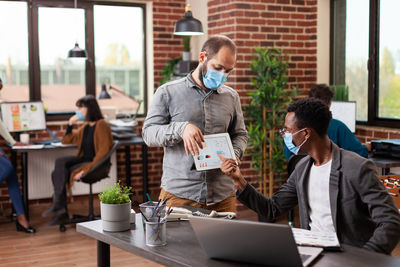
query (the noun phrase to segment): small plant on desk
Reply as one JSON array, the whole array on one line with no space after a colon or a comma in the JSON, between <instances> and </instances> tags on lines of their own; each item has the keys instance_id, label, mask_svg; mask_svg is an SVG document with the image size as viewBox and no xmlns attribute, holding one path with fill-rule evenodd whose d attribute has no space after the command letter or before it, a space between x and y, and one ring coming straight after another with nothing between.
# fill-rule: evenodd
<instances>
[{"instance_id":1,"label":"small plant on desk","mask_svg":"<svg viewBox=\"0 0 400 267\"><path fill-rule=\"evenodd\" d=\"M99 194L99 198L102 203L107 204L120 204L129 203L130 201L130 195L132 195L132 187L125 186L121 186L119 181L118 183L113 184L113 186L106 189L101 193Z\"/></svg>"},{"instance_id":2,"label":"small plant on desk","mask_svg":"<svg viewBox=\"0 0 400 267\"><path fill-rule=\"evenodd\" d=\"M130 224L131 202L130 197L132 188L127 186L121 186L119 182L113 185L113 186L106 189L101 193L99 195L101 212L101 216L103 228L103 230L113 232L129 230L130 228Z\"/></svg>"}]
</instances>

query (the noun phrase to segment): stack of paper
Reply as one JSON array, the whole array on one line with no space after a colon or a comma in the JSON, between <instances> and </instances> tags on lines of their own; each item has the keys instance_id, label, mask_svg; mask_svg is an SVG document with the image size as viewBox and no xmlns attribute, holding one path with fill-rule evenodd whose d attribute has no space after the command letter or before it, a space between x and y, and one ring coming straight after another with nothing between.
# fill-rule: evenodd
<instances>
[{"instance_id":1,"label":"stack of paper","mask_svg":"<svg viewBox=\"0 0 400 267\"><path fill-rule=\"evenodd\" d=\"M298 228L292 228L293 235L297 245L309 246L313 246L326 248L331 247L331 248L335 247L339 248L340 246L336 233L316 232Z\"/></svg>"}]
</instances>

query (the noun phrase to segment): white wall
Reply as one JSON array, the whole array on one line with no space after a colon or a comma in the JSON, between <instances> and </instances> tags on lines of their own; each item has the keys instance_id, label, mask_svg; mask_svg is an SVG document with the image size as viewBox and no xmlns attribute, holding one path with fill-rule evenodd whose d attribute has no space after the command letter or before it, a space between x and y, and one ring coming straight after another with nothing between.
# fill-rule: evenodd
<instances>
[{"instance_id":1,"label":"white wall","mask_svg":"<svg viewBox=\"0 0 400 267\"><path fill-rule=\"evenodd\" d=\"M330 50L330 0L318 0L317 27L317 83L324 83L329 84L329 62L330 54L329 56Z\"/></svg>"},{"instance_id":2,"label":"white wall","mask_svg":"<svg viewBox=\"0 0 400 267\"><path fill-rule=\"evenodd\" d=\"M200 36L192 36L191 39L191 54L192 60L198 60L198 56L201 49L202 45L208 38L208 22L207 24L208 16L208 12L207 1L205 0L187 0L187 3L191 5L192 7L192 11L193 17L201 21L201 22L203 26L203 30L205 34Z\"/></svg>"}]
</instances>

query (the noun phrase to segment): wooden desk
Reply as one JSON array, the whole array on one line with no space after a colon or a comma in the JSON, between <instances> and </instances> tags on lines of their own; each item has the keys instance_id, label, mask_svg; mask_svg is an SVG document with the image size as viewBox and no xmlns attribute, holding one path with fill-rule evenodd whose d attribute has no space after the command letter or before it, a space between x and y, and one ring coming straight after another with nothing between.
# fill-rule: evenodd
<instances>
[{"instance_id":1,"label":"wooden desk","mask_svg":"<svg viewBox=\"0 0 400 267\"><path fill-rule=\"evenodd\" d=\"M117 232L113 233L107 232L103 232L100 220L82 223L77 224L76 228L78 232L97 239L97 256L98 266L110 266L110 245L118 247L129 252L156 262L168 266L210 266L214 267L231 266L247 266L242 263L237 263L219 260L208 259L197 240L193 231L188 221L172 222L167 222L167 245L163 247L149 247L145 245L145 236L141 214L136 214L136 224L131 224L131 231ZM336 266L341 267L345 266L349 267L370 266L400 266L400 258L393 257L368 251L355 247L344 245L344 252L325 252L316 260L312 266Z\"/></svg>"},{"instance_id":2,"label":"wooden desk","mask_svg":"<svg viewBox=\"0 0 400 267\"><path fill-rule=\"evenodd\" d=\"M125 149L125 154L126 162L125 164L126 184L131 187L131 171L130 148L131 145L142 145L142 170L143 180L142 185L143 193L143 197L144 203L146 200L146 194L148 191L148 170L147 147L142 138L138 137L133 137L133 138L121 140L118 140L119 144L118 147L123 146ZM29 218L29 209L28 188L29 184L28 179L28 153L32 151L36 151L39 149L31 149L28 147L26 148L12 149L12 163L16 168L16 152L21 153L22 184L22 189L23 201L25 209L25 214L28 220ZM41 150L58 149L69 148L72 146L61 146L45 145Z\"/></svg>"},{"instance_id":3,"label":"wooden desk","mask_svg":"<svg viewBox=\"0 0 400 267\"><path fill-rule=\"evenodd\" d=\"M400 159L391 158L373 157L369 157L368 159L374 162L377 167L382 168L382 175L388 175L390 172L390 168L396 167L400 167Z\"/></svg>"}]
</instances>

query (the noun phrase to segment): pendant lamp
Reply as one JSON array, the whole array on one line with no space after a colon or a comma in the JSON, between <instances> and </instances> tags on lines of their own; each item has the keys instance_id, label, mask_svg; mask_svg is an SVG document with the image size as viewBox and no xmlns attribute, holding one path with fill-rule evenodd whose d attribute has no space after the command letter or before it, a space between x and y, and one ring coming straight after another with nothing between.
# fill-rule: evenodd
<instances>
[{"instance_id":1,"label":"pendant lamp","mask_svg":"<svg viewBox=\"0 0 400 267\"><path fill-rule=\"evenodd\" d=\"M68 53L68 57L77 58L87 58L86 51L80 48L78 43L76 40L74 48L70 49ZM74 3L74 7L76 10L77 6L77 0L75 0Z\"/></svg>"},{"instance_id":2,"label":"pendant lamp","mask_svg":"<svg viewBox=\"0 0 400 267\"><path fill-rule=\"evenodd\" d=\"M192 17L191 4L187 4L184 17L176 22L174 29L174 35L187 36L204 35L202 23L198 20Z\"/></svg>"}]
</instances>

